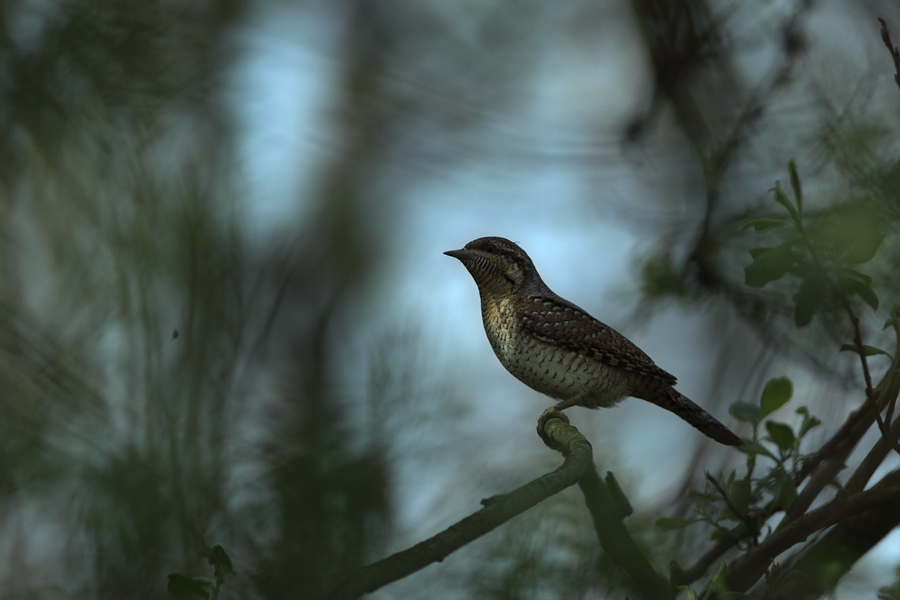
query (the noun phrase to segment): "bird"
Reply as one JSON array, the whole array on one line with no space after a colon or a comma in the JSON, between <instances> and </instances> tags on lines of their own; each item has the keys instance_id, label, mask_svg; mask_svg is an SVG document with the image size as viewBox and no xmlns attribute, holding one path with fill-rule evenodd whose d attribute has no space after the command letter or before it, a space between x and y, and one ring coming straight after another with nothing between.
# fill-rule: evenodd
<instances>
[{"instance_id":1,"label":"bird","mask_svg":"<svg viewBox=\"0 0 900 600\"><path fill-rule=\"evenodd\" d=\"M469 242L462 249L443 252L463 263L479 289L483 325L492 349L503 366L516 378L531 388L559 402L550 408L561 411L575 405L590 408L610 407L627 397L642 399L670 411L713 440L728 446L740 446L744 441L706 411L675 389L676 377L656 365L650 357L623 335L590 315L587 311L555 294L543 281L529 256L516 243L501 237L482 237Z\"/></svg>"}]
</instances>

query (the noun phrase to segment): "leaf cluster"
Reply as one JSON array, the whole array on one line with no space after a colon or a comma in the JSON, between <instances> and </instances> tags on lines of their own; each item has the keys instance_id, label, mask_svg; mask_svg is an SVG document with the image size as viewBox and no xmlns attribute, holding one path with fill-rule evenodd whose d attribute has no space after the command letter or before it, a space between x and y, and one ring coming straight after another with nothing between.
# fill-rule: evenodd
<instances>
[{"instance_id":1,"label":"leaf cluster","mask_svg":"<svg viewBox=\"0 0 900 600\"><path fill-rule=\"evenodd\" d=\"M749 252L753 261L744 268L746 286L761 288L786 276L800 280L794 299L794 320L798 327L809 324L816 312L844 307L850 295L856 295L874 310L878 310L879 300L872 286L872 278L858 270L856 266L868 262L875 256L885 237L884 222L874 204L863 199L851 200L811 217L805 214L801 182L795 165L792 160L788 166L792 191L791 197L786 194L780 182L776 182L773 192L774 201L787 213L786 217L775 218L769 217L750 220L743 227L760 233L782 228L786 230L776 244L752 248Z\"/></svg>"},{"instance_id":2,"label":"leaf cluster","mask_svg":"<svg viewBox=\"0 0 900 600\"><path fill-rule=\"evenodd\" d=\"M695 516L688 518L662 518L657 521L657 526L664 529L682 528L693 523L703 522L712 527L711 540L715 541L730 538L736 541L749 539L756 544L773 507L787 512L797 497L796 478L804 460L800 447L805 436L822 421L811 415L806 407L800 407L795 411L804 418L796 430L786 423L768 419L770 415L782 407L791 399L793 388L791 381L784 376L768 382L757 404L736 403L731 406L731 413L736 419L751 424L753 433L738 450L746 454L746 475L739 478L734 470L717 478L707 475L707 483L704 491L690 490L689 496L694 506ZM759 478L753 475L758 457L769 458L775 465ZM760 437L761 427L768 434Z\"/></svg>"}]
</instances>

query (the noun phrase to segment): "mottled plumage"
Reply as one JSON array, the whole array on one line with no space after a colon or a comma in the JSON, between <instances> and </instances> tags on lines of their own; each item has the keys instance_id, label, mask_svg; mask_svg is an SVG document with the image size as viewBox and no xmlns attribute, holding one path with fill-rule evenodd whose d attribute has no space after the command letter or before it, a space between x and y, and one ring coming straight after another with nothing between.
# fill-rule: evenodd
<instances>
[{"instance_id":1,"label":"mottled plumage","mask_svg":"<svg viewBox=\"0 0 900 600\"><path fill-rule=\"evenodd\" d=\"M656 365L646 354L621 334L590 316L587 312L553 293L541 279L531 260L521 248L504 238L486 237L472 241L462 249L444 253L460 260L473 276L480 292L484 327L493 350L505 368L529 387L560 401L555 407L561 410L576 405L594 408L611 406L628 396L646 400L674 413L714 440L727 445L742 445L741 440L708 413L673 388L676 378Z\"/></svg>"}]
</instances>

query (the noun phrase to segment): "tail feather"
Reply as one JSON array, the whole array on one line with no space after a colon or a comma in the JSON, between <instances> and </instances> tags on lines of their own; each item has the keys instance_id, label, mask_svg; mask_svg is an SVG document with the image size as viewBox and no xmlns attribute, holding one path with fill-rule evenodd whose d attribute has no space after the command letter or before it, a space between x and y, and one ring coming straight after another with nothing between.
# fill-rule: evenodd
<instances>
[{"instance_id":1,"label":"tail feather","mask_svg":"<svg viewBox=\"0 0 900 600\"><path fill-rule=\"evenodd\" d=\"M702 408L670 386L665 384L659 387L654 394L642 394L640 397L675 414L705 435L722 444L732 446L743 446L743 441L730 430Z\"/></svg>"}]
</instances>

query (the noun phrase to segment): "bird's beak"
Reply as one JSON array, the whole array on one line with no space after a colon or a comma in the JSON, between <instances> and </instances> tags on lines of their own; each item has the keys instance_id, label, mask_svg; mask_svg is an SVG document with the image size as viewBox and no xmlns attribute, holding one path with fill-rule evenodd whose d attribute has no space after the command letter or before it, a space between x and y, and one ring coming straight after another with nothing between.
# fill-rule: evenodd
<instances>
[{"instance_id":1,"label":"bird's beak","mask_svg":"<svg viewBox=\"0 0 900 600\"><path fill-rule=\"evenodd\" d=\"M471 251L464 249L460 249L458 250L452 250L444 252L444 254L458 259L459 260L464 261L473 257L474 255Z\"/></svg>"}]
</instances>

